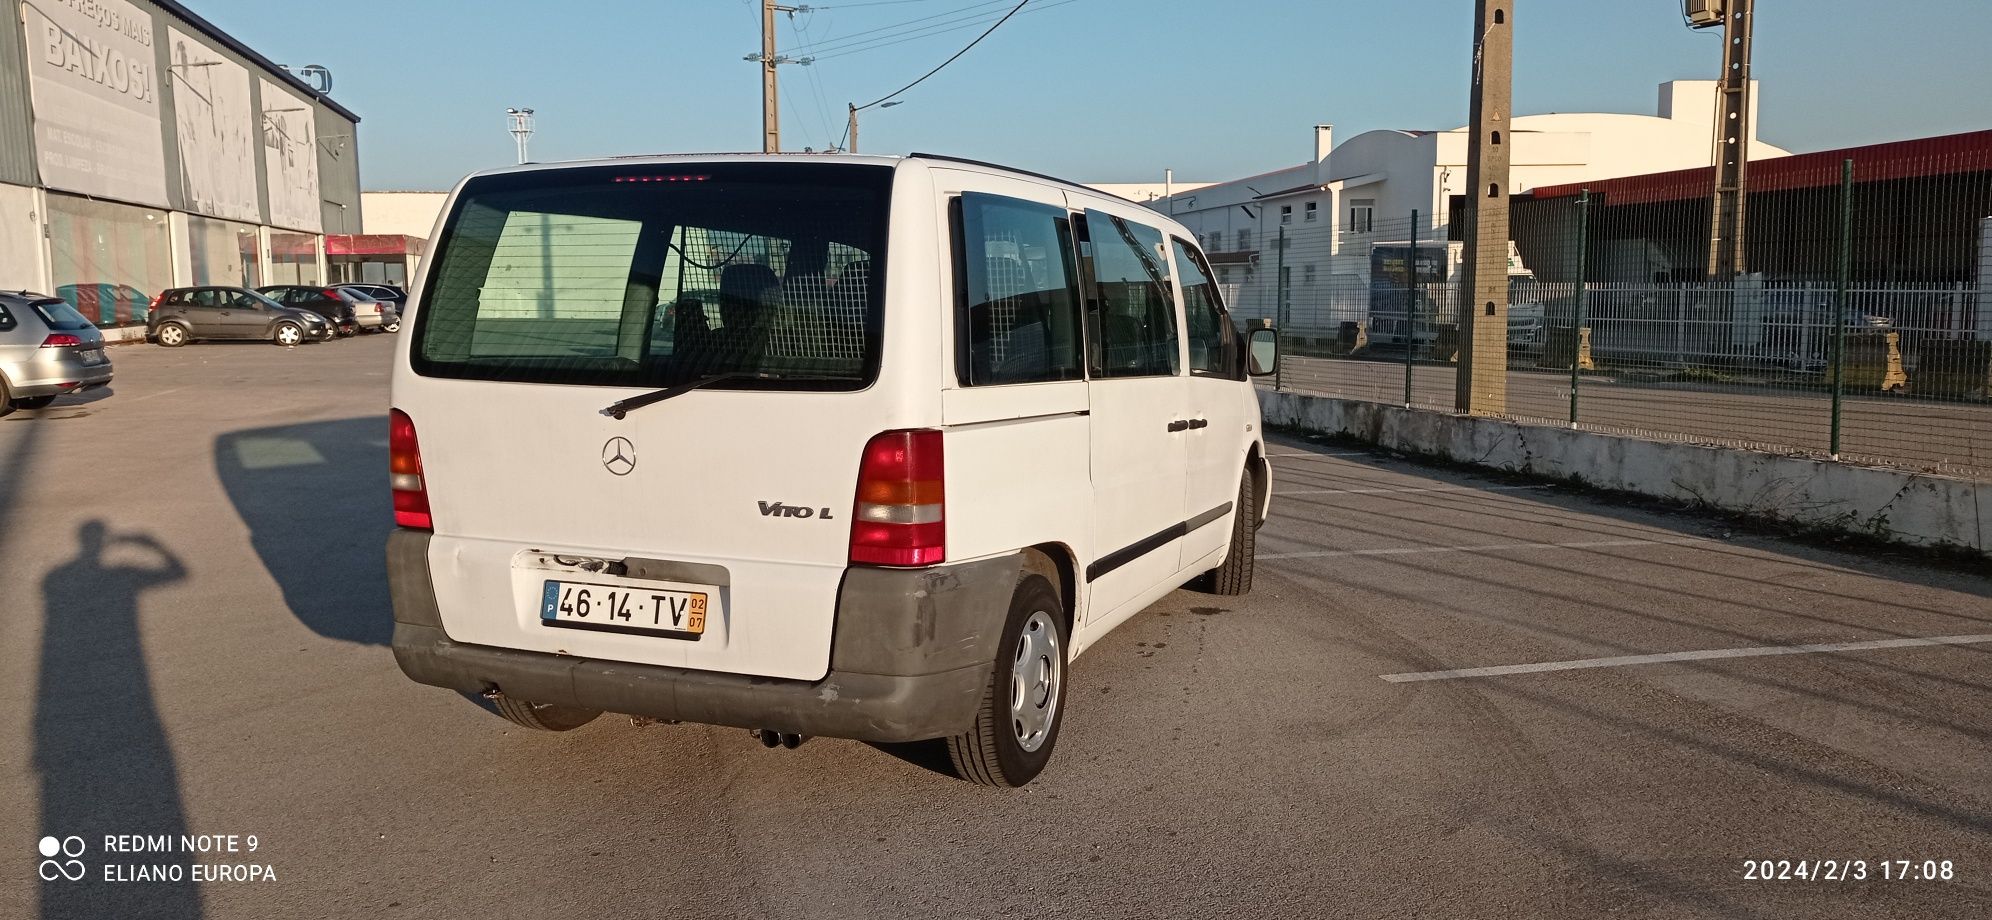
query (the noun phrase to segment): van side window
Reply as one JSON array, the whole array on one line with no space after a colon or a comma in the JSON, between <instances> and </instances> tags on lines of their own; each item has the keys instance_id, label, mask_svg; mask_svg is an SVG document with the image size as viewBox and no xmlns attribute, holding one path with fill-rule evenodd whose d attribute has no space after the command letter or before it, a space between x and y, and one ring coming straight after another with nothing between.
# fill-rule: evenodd
<instances>
[{"instance_id":1,"label":"van side window","mask_svg":"<svg viewBox=\"0 0 1992 920\"><path fill-rule=\"evenodd\" d=\"M953 251L957 283L957 376L964 387L1080 379L1082 332L1069 217L1064 208L982 193L964 193L954 203Z\"/></svg>"},{"instance_id":2,"label":"van side window","mask_svg":"<svg viewBox=\"0 0 1992 920\"><path fill-rule=\"evenodd\" d=\"M10 311L4 305L0 305L0 331L5 331L13 329L17 323Z\"/></svg>"},{"instance_id":3,"label":"van side window","mask_svg":"<svg viewBox=\"0 0 1992 920\"><path fill-rule=\"evenodd\" d=\"M1092 283L1087 321L1094 377L1172 376L1178 369L1177 334L1174 306L1163 249L1163 235L1153 228L1090 209L1085 214L1086 244L1080 250Z\"/></svg>"},{"instance_id":4,"label":"van side window","mask_svg":"<svg viewBox=\"0 0 1992 920\"><path fill-rule=\"evenodd\" d=\"M1208 270L1201 259L1187 243L1179 239L1171 239L1176 271L1183 291L1185 334L1189 354L1188 365L1192 375L1238 377L1237 334L1221 302Z\"/></svg>"}]
</instances>

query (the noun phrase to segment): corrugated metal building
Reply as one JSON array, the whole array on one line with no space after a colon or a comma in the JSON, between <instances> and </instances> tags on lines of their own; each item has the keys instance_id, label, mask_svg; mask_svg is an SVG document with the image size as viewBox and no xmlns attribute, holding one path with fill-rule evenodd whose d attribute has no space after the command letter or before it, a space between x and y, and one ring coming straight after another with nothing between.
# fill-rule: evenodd
<instances>
[{"instance_id":1,"label":"corrugated metal building","mask_svg":"<svg viewBox=\"0 0 1992 920\"><path fill-rule=\"evenodd\" d=\"M328 279L324 237L360 229L357 115L173 0L25 0L17 15L0 16L0 288L37 290L61 296L104 327L141 325L151 296L166 287L199 284L322 283Z\"/></svg>"}]
</instances>

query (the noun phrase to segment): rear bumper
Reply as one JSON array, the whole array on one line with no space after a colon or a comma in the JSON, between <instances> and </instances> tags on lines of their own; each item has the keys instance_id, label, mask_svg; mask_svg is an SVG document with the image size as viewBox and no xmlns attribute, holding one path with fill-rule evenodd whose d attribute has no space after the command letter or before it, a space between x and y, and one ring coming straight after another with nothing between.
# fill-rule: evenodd
<instances>
[{"instance_id":1,"label":"rear bumper","mask_svg":"<svg viewBox=\"0 0 1992 920\"><path fill-rule=\"evenodd\" d=\"M849 569L840 589L829 673L815 681L789 680L565 656L454 642L443 629L428 566L429 533L398 529L388 542L388 573L396 623L392 643L399 667L414 681L471 693L496 689L521 699L656 718L882 742L913 741L956 734L971 725L991 675L1000 632L1021 565L1018 555L919 570Z\"/></svg>"},{"instance_id":2,"label":"rear bumper","mask_svg":"<svg viewBox=\"0 0 1992 920\"><path fill-rule=\"evenodd\" d=\"M10 391L14 397L32 397L61 395L106 385L113 379L113 365L108 360L98 365L84 365L71 357L58 361L30 360L9 367L6 372Z\"/></svg>"}]
</instances>

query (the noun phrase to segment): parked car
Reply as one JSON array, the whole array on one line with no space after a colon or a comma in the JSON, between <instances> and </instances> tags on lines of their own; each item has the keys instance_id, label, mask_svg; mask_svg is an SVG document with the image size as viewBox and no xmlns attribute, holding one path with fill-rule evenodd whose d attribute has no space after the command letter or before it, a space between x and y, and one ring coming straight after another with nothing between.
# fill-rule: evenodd
<instances>
[{"instance_id":1,"label":"parked car","mask_svg":"<svg viewBox=\"0 0 1992 920\"><path fill-rule=\"evenodd\" d=\"M143 323L151 297L143 291L129 284L107 282L59 285L54 295L76 308L77 312L93 323L112 324Z\"/></svg>"},{"instance_id":2,"label":"parked car","mask_svg":"<svg viewBox=\"0 0 1992 920\"><path fill-rule=\"evenodd\" d=\"M359 332L360 297L333 287L302 285L270 285L256 289L259 293L288 307L306 310L321 316L332 323L338 336L349 336Z\"/></svg>"},{"instance_id":3,"label":"parked car","mask_svg":"<svg viewBox=\"0 0 1992 920\"><path fill-rule=\"evenodd\" d=\"M454 194L436 244L432 273L408 315L413 337L392 368L389 454L396 529L387 541L395 659L412 680L486 696L498 713L529 729L570 730L605 712L754 728L764 744L792 746L811 733L885 743L944 738L956 775L1010 787L1032 780L1049 760L1067 708L1067 663L1118 625L1186 582L1218 594L1245 594L1252 585L1256 529L1268 514L1271 473L1255 389L1247 376L1276 370L1274 330L1238 331L1190 229L1150 209L1069 182L952 158L734 156L533 166L471 176ZM554 218L564 230L560 246L508 245L515 230ZM716 312L683 299L716 275ZM655 341L653 316L673 308L669 344ZM545 278L560 278L564 298L544 299Z\"/></svg>"},{"instance_id":4,"label":"parked car","mask_svg":"<svg viewBox=\"0 0 1992 920\"><path fill-rule=\"evenodd\" d=\"M203 339L264 339L283 346L330 339L336 334L330 322L318 313L305 309L287 306L248 288L211 286L167 289L154 299L147 322L148 337L163 346L176 347Z\"/></svg>"},{"instance_id":5,"label":"parked car","mask_svg":"<svg viewBox=\"0 0 1992 920\"><path fill-rule=\"evenodd\" d=\"M392 291L384 286L343 284L334 286L340 292L355 298L354 307L360 327L378 332L398 332L400 325L399 315L401 311L400 305L395 301L374 296L370 291Z\"/></svg>"},{"instance_id":6,"label":"parked car","mask_svg":"<svg viewBox=\"0 0 1992 920\"><path fill-rule=\"evenodd\" d=\"M365 283L345 283L337 286L355 291L385 303L391 303L398 312L404 310L407 302L407 292L402 288L394 285Z\"/></svg>"},{"instance_id":7,"label":"parked car","mask_svg":"<svg viewBox=\"0 0 1992 920\"><path fill-rule=\"evenodd\" d=\"M1438 304L1423 290L1416 292L1415 300L1403 289L1381 289L1373 288L1371 292L1369 340L1374 344L1403 345L1414 336L1418 347L1428 347L1438 340L1441 321L1451 322L1452 318L1440 316ZM1415 303L1415 325L1407 320L1406 302Z\"/></svg>"},{"instance_id":8,"label":"parked car","mask_svg":"<svg viewBox=\"0 0 1992 920\"><path fill-rule=\"evenodd\" d=\"M113 379L113 364L104 351L102 336L98 329L62 299L20 291L0 293L0 416L18 409L43 409L60 396L104 386Z\"/></svg>"}]
</instances>

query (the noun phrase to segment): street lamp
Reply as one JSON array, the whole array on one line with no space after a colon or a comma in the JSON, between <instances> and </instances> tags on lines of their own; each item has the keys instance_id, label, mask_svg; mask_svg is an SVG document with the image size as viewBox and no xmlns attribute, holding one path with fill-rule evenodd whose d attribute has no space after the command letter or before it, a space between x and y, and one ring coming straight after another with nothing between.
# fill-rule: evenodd
<instances>
[{"instance_id":1,"label":"street lamp","mask_svg":"<svg viewBox=\"0 0 1992 920\"><path fill-rule=\"evenodd\" d=\"M514 136L517 147L517 162L522 165L528 162L528 142L534 131L534 110L530 108L507 107L507 111L510 133Z\"/></svg>"},{"instance_id":2,"label":"street lamp","mask_svg":"<svg viewBox=\"0 0 1992 920\"><path fill-rule=\"evenodd\" d=\"M861 109L853 103L847 103L848 113L848 120L847 131L849 141L846 150L849 153L857 154L858 127L857 113ZM876 104L881 108L887 108L902 104L902 101L887 101Z\"/></svg>"}]
</instances>

